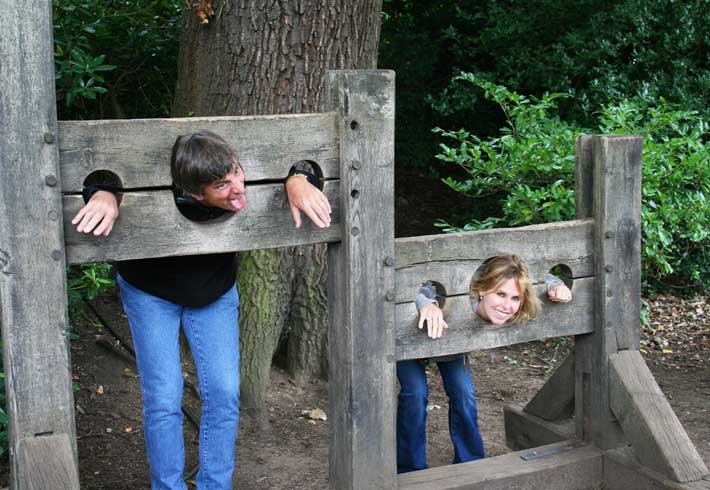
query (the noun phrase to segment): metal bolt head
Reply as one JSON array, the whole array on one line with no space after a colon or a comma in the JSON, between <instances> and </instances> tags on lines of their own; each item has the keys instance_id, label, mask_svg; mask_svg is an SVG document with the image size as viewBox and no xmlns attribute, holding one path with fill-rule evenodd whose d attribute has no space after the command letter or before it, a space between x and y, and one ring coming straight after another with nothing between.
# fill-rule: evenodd
<instances>
[{"instance_id":1,"label":"metal bolt head","mask_svg":"<svg viewBox=\"0 0 710 490\"><path fill-rule=\"evenodd\" d=\"M389 256L386 256L384 260L384 264L387 266L393 266L395 262L393 257Z\"/></svg>"},{"instance_id":2,"label":"metal bolt head","mask_svg":"<svg viewBox=\"0 0 710 490\"><path fill-rule=\"evenodd\" d=\"M387 362L389 363L393 363L394 361L394 355L390 354L389 353L386 357Z\"/></svg>"},{"instance_id":3,"label":"metal bolt head","mask_svg":"<svg viewBox=\"0 0 710 490\"><path fill-rule=\"evenodd\" d=\"M59 216L59 213L55 210L50 210L48 213L48 218L53 221L57 221Z\"/></svg>"},{"instance_id":4,"label":"metal bolt head","mask_svg":"<svg viewBox=\"0 0 710 490\"><path fill-rule=\"evenodd\" d=\"M48 144L52 144L54 141L54 136L52 133L48 132L46 132L45 134L44 132L43 138L44 142Z\"/></svg>"},{"instance_id":5,"label":"metal bolt head","mask_svg":"<svg viewBox=\"0 0 710 490\"><path fill-rule=\"evenodd\" d=\"M360 232L359 228L357 227L352 227L351 232L352 235L354 236L358 236Z\"/></svg>"},{"instance_id":6,"label":"metal bolt head","mask_svg":"<svg viewBox=\"0 0 710 490\"><path fill-rule=\"evenodd\" d=\"M62 252L59 250L54 250L51 252L51 256L53 260L58 261L62 258Z\"/></svg>"},{"instance_id":7,"label":"metal bolt head","mask_svg":"<svg viewBox=\"0 0 710 490\"><path fill-rule=\"evenodd\" d=\"M391 290L386 293L385 297L387 301L394 301L395 297L395 295L394 291Z\"/></svg>"},{"instance_id":8,"label":"metal bolt head","mask_svg":"<svg viewBox=\"0 0 710 490\"><path fill-rule=\"evenodd\" d=\"M609 231L605 232L605 238L607 239L611 239L613 235L613 233Z\"/></svg>"},{"instance_id":9,"label":"metal bolt head","mask_svg":"<svg viewBox=\"0 0 710 490\"><path fill-rule=\"evenodd\" d=\"M606 265L605 267L605 271L608 273L612 272L613 270L613 266L611 265Z\"/></svg>"},{"instance_id":10,"label":"metal bolt head","mask_svg":"<svg viewBox=\"0 0 710 490\"><path fill-rule=\"evenodd\" d=\"M45 178L45 182L47 186L51 187L55 187L58 183L56 176L52 175L47 175Z\"/></svg>"},{"instance_id":11,"label":"metal bolt head","mask_svg":"<svg viewBox=\"0 0 710 490\"><path fill-rule=\"evenodd\" d=\"M351 168L354 170L359 170L361 167L361 162L357 160L354 160L351 164Z\"/></svg>"}]
</instances>

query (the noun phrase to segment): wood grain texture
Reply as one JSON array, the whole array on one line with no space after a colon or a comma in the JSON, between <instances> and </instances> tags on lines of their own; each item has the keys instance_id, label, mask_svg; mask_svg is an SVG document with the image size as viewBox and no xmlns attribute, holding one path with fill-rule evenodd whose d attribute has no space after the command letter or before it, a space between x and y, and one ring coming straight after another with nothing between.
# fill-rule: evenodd
<instances>
[{"instance_id":1,"label":"wood grain texture","mask_svg":"<svg viewBox=\"0 0 710 490\"><path fill-rule=\"evenodd\" d=\"M520 227L395 239L396 263L397 302L412 301L424 281L433 280L443 284L448 295L468 293L470 283L478 267L488 258L497 254L508 253L519 255L527 262L534 282L544 282L547 274L554 265L565 264L570 267L574 278L592 276L593 272L592 242L593 222L589 219Z\"/></svg>"},{"instance_id":2,"label":"wood grain texture","mask_svg":"<svg viewBox=\"0 0 710 490\"><path fill-rule=\"evenodd\" d=\"M237 149L248 181L284 179L293 162L304 159L314 161L321 169L325 178L336 178L339 174L339 149L336 131L336 116L333 112L320 114L152 119L86 121L59 121L59 142L62 192L81 192L84 179L95 170L109 170L118 175L125 188L162 187L171 186L170 161L171 150L177 136L204 129L211 130L224 138Z\"/></svg>"},{"instance_id":3,"label":"wood grain texture","mask_svg":"<svg viewBox=\"0 0 710 490\"><path fill-rule=\"evenodd\" d=\"M535 395L525 407L526 412L537 416L548 421L554 421L568 418L573 415L574 407L575 383L575 372L574 351L567 356L563 362L547 380L543 386Z\"/></svg>"},{"instance_id":4,"label":"wood grain texture","mask_svg":"<svg viewBox=\"0 0 710 490\"><path fill-rule=\"evenodd\" d=\"M589 218L593 216L593 191L594 171L592 150L593 146L593 135L579 135L575 141L575 200L576 216L578 219Z\"/></svg>"},{"instance_id":5,"label":"wood grain texture","mask_svg":"<svg viewBox=\"0 0 710 490\"><path fill-rule=\"evenodd\" d=\"M75 433L67 336L66 267L64 256L58 158L56 139L57 132L52 37L51 1L35 2L3 2L3 11L0 17L0 129L0 275L0 323L2 327L4 368L9 426L11 488L24 488L22 479L31 472L32 464L43 459L38 448L22 442L39 434L52 434L57 437L67 437L62 458L67 467L76 467ZM78 489L75 479L68 484Z\"/></svg>"},{"instance_id":6,"label":"wood grain texture","mask_svg":"<svg viewBox=\"0 0 710 490\"><path fill-rule=\"evenodd\" d=\"M602 482L602 452L593 446L585 445L577 448L569 441L536 448L540 450L559 448L563 450L546 456L527 460L522 460L520 455L530 453L530 449L476 461L447 466L438 467L399 475L397 489L402 490L483 490L538 489L553 490L587 490L599 486Z\"/></svg>"},{"instance_id":7,"label":"wood grain texture","mask_svg":"<svg viewBox=\"0 0 710 490\"><path fill-rule=\"evenodd\" d=\"M246 208L230 216L207 222L194 222L181 215L177 208L171 190L124 193L119 216L110 235L98 237L77 232L70 221L83 204L81 196L64 196L64 224L67 261L73 263L122 260L176 255L199 254L260 249L324 242L332 242L340 239L339 181L328 181L323 189L332 206L332 223L329 228L319 229L307 217L299 230L295 228L282 183L254 185L247 187L247 204Z\"/></svg>"},{"instance_id":8,"label":"wood grain texture","mask_svg":"<svg viewBox=\"0 0 710 490\"><path fill-rule=\"evenodd\" d=\"M72 447L74 443L67 434L57 434L26 438L19 442L18 458L26 461L18 475L17 487L28 490L74 490L79 488L79 481L77 469Z\"/></svg>"},{"instance_id":9,"label":"wood grain texture","mask_svg":"<svg viewBox=\"0 0 710 490\"><path fill-rule=\"evenodd\" d=\"M605 489L612 490L710 490L710 477L695 481L684 483L676 482L658 472L639 463L632 449L627 447L606 451L604 454L603 461Z\"/></svg>"},{"instance_id":10,"label":"wood grain texture","mask_svg":"<svg viewBox=\"0 0 710 490\"><path fill-rule=\"evenodd\" d=\"M397 329L397 360L425 358L491 348L553 337L588 333L594 330L592 304L594 278L585 278L576 281L573 290L573 300L566 304L554 303L544 300L540 316L524 325L506 325L502 327L493 326L481 319L472 311L468 295L449 297L443 307L444 317L449 326L442 337L435 340L429 338L425 329L418 330L418 313L413 302L398 304L396 309ZM535 294L544 297L544 286L538 286Z\"/></svg>"},{"instance_id":11,"label":"wood grain texture","mask_svg":"<svg viewBox=\"0 0 710 490\"><path fill-rule=\"evenodd\" d=\"M611 376L610 391L611 409L619 421L639 461L649 467L678 482L686 482L698 480L709 473L702 459L690 440L638 351L623 351L610 355Z\"/></svg>"},{"instance_id":12,"label":"wood grain texture","mask_svg":"<svg viewBox=\"0 0 710 490\"><path fill-rule=\"evenodd\" d=\"M576 415L578 436L594 443L604 450L624 444L623 435L609 408L609 378L608 357L620 349L638 349L640 330L640 249L641 227L640 217L641 195L642 138L634 136L594 136L589 143L593 169L593 194L595 282L594 306L595 324L594 335L576 338Z\"/></svg>"},{"instance_id":13,"label":"wood grain texture","mask_svg":"<svg viewBox=\"0 0 710 490\"><path fill-rule=\"evenodd\" d=\"M327 93L328 109L338 108L342 170L340 191L342 232L341 243L329 248L329 295L331 322L329 333L329 400L332 417L330 448L330 486L338 490L393 489L396 485L395 412L394 269L394 72L382 71L342 71L329 73Z\"/></svg>"}]
</instances>

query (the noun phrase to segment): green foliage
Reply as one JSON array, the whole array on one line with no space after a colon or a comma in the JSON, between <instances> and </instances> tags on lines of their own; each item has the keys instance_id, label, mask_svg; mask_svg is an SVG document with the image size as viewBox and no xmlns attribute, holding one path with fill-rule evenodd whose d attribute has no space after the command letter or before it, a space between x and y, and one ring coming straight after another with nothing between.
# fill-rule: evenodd
<instances>
[{"instance_id":1,"label":"green foliage","mask_svg":"<svg viewBox=\"0 0 710 490\"><path fill-rule=\"evenodd\" d=\"M76 321L81 316L83 300L86 299L91 300L100 294L109 290L115 287L116 283L111 274L112 270L111 264L107 263L89 263L67 268L67 289L69 316L72 321Z\"/></svg>"},{"instance_id":2,"label":"green foliage","mask_svg":"<svg viewBox=\"0 0 710 490\"><path fill-rule=\"evenodd\" d=\"M707 124L697 112L681 110L662 99L656 104L640 97L604 106L599 113L599 132L611 134L639 134L644 136L642 224L643 228L642 271L647 286L661 286L662 281L693 288L710 283L710 207L706 201L710 195L710 132ZM451 188L468 196L499 200L501 215L484 221L472 221L459 228L444 222L437 224L447 231L471 230L499 226L513 226L574 219L574 138L584 130L563 122L553 113L559 94L546 94L540 99L528 98L469 74L462 74L455 80L464 80L483 90L485 96L500 105L507 122L498 136L482 139L464 130L454 131L433 130L457 144L451 145L441 144L437 158L466 170L466 180L443 179Z\"/></svg>"},{"instance_id":3,"label":"green foliage","mask_svg":"<svg viewBox=\"0 0 710 490\"><path fill-rule=\"evenodd\" d=\"M710 284L710 206L707 201L710 197L710 130L708 124L697 112L681 110L662 99L656 104L650 104L645 100L637 99L603 107L600 114L600 131L604 133L639 134L644 136L643 164L643 198L642 215L643 237L643 268L646 279L652 285L663 285L660 281L697 288L703 284Z\"/></svg>"},{"instance_id":4,"label":"green foliage","mask_svg":"<svg viewBox=\"0 0 710 490\"><path fill-rule=\"evenodd\" d=\"M570 182L574 182L574 140L579 131L550 113L556 109L556 101L567 96L563 94L545 94L539 99L532 97L528 98L468 73L455 77L454 82L465 81L483 90L485 97L497 103L505 115L506 123L498 136L482 139L464 130L455 131L433 130L456 144L449 146L442 143L437 158L447 163L456 165L466 172L467 178L462 181L450 177L442 180L452 189L470 197L500 199L501 215L498 219L469 223L463 229L488 228L493 225L514 226L570 219L574 218L574 193ZM451 229L446 222L438 225Z\"/></svg>"},{"instance_id":5,"label":"green foliage","mask_svg":"<svg viewBox=\"0 0 710 490\"><path fill-rule=\"evenodd\" d=\"M181 0L120 0L108 2L97 0L53 0L54 45L55 71L59 119L85 119L115 117L152 117L169 115L172 90L176 76Z\"/></svg>"}]
</instances>

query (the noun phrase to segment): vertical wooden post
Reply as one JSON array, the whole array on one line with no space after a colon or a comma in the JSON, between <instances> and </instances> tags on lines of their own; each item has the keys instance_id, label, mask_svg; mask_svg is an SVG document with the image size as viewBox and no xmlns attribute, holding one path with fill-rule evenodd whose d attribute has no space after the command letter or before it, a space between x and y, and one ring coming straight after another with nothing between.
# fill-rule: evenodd
<instances>
[{"instance_id":1,"label":"vertical wooden post","mask_svg":"<svg viewBox=\"0 0 710 490\"><path fill-rule=\"evenodd\" d=\"M10 431L11 485L13 489L47 488L60 489L79 489L70 369L67 340L67 309L61 199L59 179L52 32L51 1L29 2L2 1L0 20L0 128L0 322L2 326L4 363Z\"/></svg>"},{"instance_id":2,"label":"vertical wooden post","mask_svg":"<svg viewBox=\"0 0 710 490\"><path fill-rule=\"evenodd\" d=\"M394 240L394 73L390 71L329 71L327 81L327 109L339 112L341 171L341 220L343 228L342 241L329 247L329 285L330 320L329 343L331 436L330 441L330 486L338 490L360 490L393 489L396 485L395 428Z\"/></svg>"},{"instance_id":3,"label":"vertical wooden post","mask_svg":"<svg viewBox=\"0 0 710 490\"><path fill-rule=\"evenodd\" d=\"M621 350L639 350L640 306L641 170L642 138L634 136L592 136L577 141L578 156L583 159L584 168L578 174L587 175L590 156L593 170L592 210L595 223L594 252L595 262L595 333L576 337L575 346L576 364L576 422L578 436L592 442L602 449L613 448L623 442L623 434L610 409L609 388L610 379L609 356ZM578 213L588 213L589 195L587 186L580 194Z\"/></svg>"}]
</instances>

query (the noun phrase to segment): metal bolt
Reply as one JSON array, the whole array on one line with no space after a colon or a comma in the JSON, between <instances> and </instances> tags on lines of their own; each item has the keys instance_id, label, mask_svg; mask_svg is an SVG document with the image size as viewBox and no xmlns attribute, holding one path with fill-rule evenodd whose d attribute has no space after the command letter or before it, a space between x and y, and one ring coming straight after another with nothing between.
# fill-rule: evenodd
<instances>
[{"instance_id":1,"label":"metal bolt","mask_svg":"<svg viewBox=\"0 0 710 490\"><path fill-rule=\"evenodd\" d=\"M59 216L58 212L54 210L50 210L48 214L49 219L53 221L57 221Z\"/></svg>"},{"instance_id":2,"label":"metal bolt","mask_svg":"<svg viewBox=\"0 0 710 490\"><path fill-rule=\"evenodd\" d=\"M613 235L613 233L609 231L605 232L605 238L607 239L611 239Z\"/></svg>"},{"instance_id":3,"label":"metal bolt","mask_svg":"<svg viewBox=\"0 0 710 490\"><path fill-rule=\"evenodd\" d=\"M361 162L357 160L353 160L355 161L352 161L351 166L353 170L359 170L361 167Z\"/></svg>"},{"instance_id":4,"label":"metal bolt","mask_svg":"<svg viewBox=\"0 0 710 490\"><path fill-rule=\"evenodd\" d=\"M388 354L386 358L386 359L388 363L393 363L394 361L394 355L390 354Z\"/></svg>"},{"instance_id":5,"label":"metal bolt","mask_svg":"<svg viewBox=\"0 0 710 490\"><path fill-rule=\"evenodd\" d=\"M62 257L62 252L58 250L53 250L51 254L52 259L56 261L59 261Z\"/></svg>"},{"instance_id":6,"label":"metal bolt","mask_svg":"<svg viewBox=\"0 0 710 490\"><path fill-rule=\"evenodd\" d=\"M612 265L608 265L606 266L605 267L605 271L609 273L613 271L613 267Z\"/></svg>"},{"instance_id":7,"label":"metal bolt","mask_svg":"<svg viewBox=\"0 0 710 490\"><path fill-rule=\"evenodd\" d=\"M355 189L351 191L351 196L354 200L355 199L359 198L359 191Z\"/></svg>"},{"instance_id":8,"label":"metal bolt","mask_svg":"<svg viewBox=\"0 0 710 490\"><path fill-rule=\"evenodd\" d=\"M45 178L45 182L47 186L51 187L55 187L57 185L58 181L55 175L47 175Z\"/></svg>"},{"instance_id":9,"label":"metal bolt","mask_svg":"<svg viewBox=\"0 0 710 490\"><path fill-rule=\"evenodd\" d=\"M395 297L395 295L394 291L391 290L386 293L385 297L387 301L394 301Z\"/></svg>"},{"instance_id":10,"label":"metal bolt","mask_svg":"<svg viewBox=\"0 0 710 490\"><path fill-rule=\"evenodd\" d=\"M351 232L352 235L354 236L358 236L360 232L359 228L357 227L352 227Z\"/></svg>"},{"instance_id":11,"label":"metal bolt","mask_svg":"<svg viewBox=\"0 0 710 490\"><path fill-rule=\"evenodd\" d=\"M389 256L386 256L384 260L384 264L387 266L393 266L395 262L393 257Z\"/></svg>"},{"instance_id":12,"label":"metal bolt","mask_svg":"<svg viewBox=\"0 0 710 490\"><path fill-rule=\"evenodd\" d=\"M54 136L52 133L46 132L45 134L44 132L43 138L44 142L48 144L52 144L54 141Z\"/></svg>"},{"instance_id":13,"label":"metal bolt","mask_svg":"<svg viewBox=\"0 0 710 490\"><path fill-rule=\"evenodd\" d=\"M613 297L613 292L610 288L609 290L607 290L606 296L610 298Z\"/></svg>"}]
</instances>

